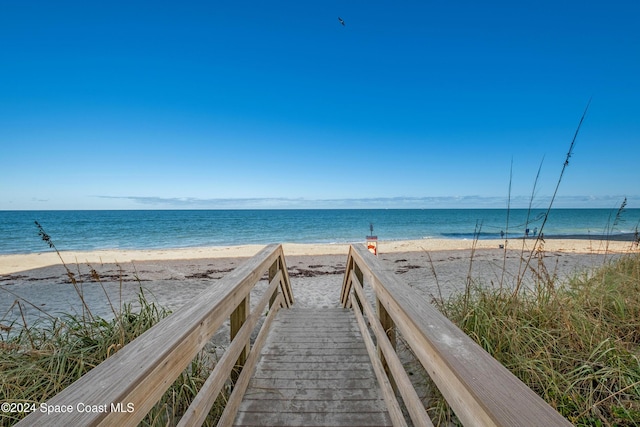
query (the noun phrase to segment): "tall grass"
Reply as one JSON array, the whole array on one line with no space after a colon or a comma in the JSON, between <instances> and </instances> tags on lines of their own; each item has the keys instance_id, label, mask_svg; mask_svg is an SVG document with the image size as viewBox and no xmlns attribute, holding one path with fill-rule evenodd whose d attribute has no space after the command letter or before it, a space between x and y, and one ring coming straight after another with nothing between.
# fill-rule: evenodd
<instances>
[{"instance_id":1,"label":"tall grass","mask_svg":"<svg viewBox=\"0 0 640 427\"><path fill-rule=\"evenodd\" d=\"M628 255L603 267L592 277L575 277L564 286L559 287L549 283L540 283L533 292L519 292L515 301L511 290L474 285L469 292L438 303L440 307L454 323L575 425L640 425L640 253Z\"/></svg>"},{"instance_id":2,"label":"tall grass","mask_svg":"<svg viewBox=\"0 0 640 427\"><path fill-rule=\"evenodd\" d=\"M17 300L16 304L22 318L4 322L0 331L0 402L42 403L48 400L171 313L149 299L141 285L138 291L137 304L120 302L114 305L105 289L105 296L114 316L109 320L94 315L84 298L82 276L75 272L65 263L50 237L40 225L36 223L41 237L58 255L73 286L81 301L82 311L77 315L66 314L56 317L47 314L29 325L23 313L28 302ZM159 426L176 425L215 365L215 353L203 349L171 386L160 400L141 422L142 426ZM0 426L12 425L27 414L0 412ZM224 406L224 395L212 410L205 425L214 425ZM91 278L102 286L99 275L94 269L90 268Z\"/></svg>"},{"instance_id":3,"label":"tall grass","mask_svg":"<svg viewBox=\"0 0 640 427\"><path fill-rule=\"evenodd\" d=\"M544 263L544 227L575 146L577 136L588 109L589 103L583 114L570 146L542 225L531 249L527 251L523 242L520 257L520 268L514 283L509 286L501 281L499 287L493 287L468 277L465 291L446 300L440 298L434 301L437 307L461 329L572 423L579 426L640 426L640 255L637 251L639 238L630 245L630 253L614 261L609 260L593 275L576 276L565 283L557 283L556 277L549 273ZM427 405L436 424L456 423L455 415L436 391ZM626 204L625 198L616 214L612 228L619 223ZM533 272L534 282L530 288L523 284L524 273ZM506 265L507 241L505 241L505 258L503 269Z\"/></svg>"}]
</instances>

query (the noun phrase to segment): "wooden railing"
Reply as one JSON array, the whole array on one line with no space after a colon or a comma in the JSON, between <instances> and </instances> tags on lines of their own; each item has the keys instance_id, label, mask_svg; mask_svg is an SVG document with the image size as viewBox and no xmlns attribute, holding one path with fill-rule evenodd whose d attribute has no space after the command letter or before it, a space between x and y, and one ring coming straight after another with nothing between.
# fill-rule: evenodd
<instances>
[{"instance_id":1,"label":"wooden railing","mask_svg":"<svg viewBox=\"0 0 640 427\"><path fill-rule=\"evenodd\" d=\"M291 307L293 299L282 246L270 245L206 290L190 303L163 320L82 377L46 403L45 407L59 410L48 414L37 410L22 420L18 425L81 426L91 425L134 426L142 420L173 382L203 348L226 319L230 317L231 343L218 362L179 424L181 426L201 425L228 378L240 369L234 388L218 425L230 425L247 384L271 321L280 307ZM250 313L250 292L268 270L268 289ZM269 311L252 346L250 344L250 336L268 305Z\"/></svg>"},{"instance_id":2,"label":"wooden railing","mask_svg":"<svg viewBox=\"0 0 640 427\"><path fill-rule=\"evenodd\" d=\"M477 344L412 289L383 267L379 260L363 246L352 245L349 252L341 296L342 306L353 308L374 363L374 367L395 425L406 425L395 397L395 390L399 393L414 425L419 426L431 426L432 424L395 351L396 341L396 331L400 333L462 423L467 426L571 426L569 422ZM363 285L370 285L375 295L377 310L373 308L365 296ZM377 352L374 347L363 314L366 316L377 343Z\"/></svg>"}]
</instances>

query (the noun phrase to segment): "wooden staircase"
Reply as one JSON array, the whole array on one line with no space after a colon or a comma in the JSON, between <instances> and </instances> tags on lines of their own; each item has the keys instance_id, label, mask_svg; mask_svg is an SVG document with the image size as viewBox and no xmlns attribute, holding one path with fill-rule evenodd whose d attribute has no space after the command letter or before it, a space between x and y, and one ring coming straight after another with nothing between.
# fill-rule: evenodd
<instances>
[{"instance_id":1,"label":"wooden staircase","mask_svg":"<svg viewBox=\"0 0 640 427\"><path fill-rule=\"evenodd\" d=\"M19 421L19 426L136 426L226 321L230 326L230 343L178 423L178 427L199 426L206 422L210 410L220 395L228 400L217 426L404 426L429 427L433 425L396 352L396 340L401 336L464 426L571 426L569 422L389 270L362 245L352 245L348 256L341 294L341 308L295 308L282 245L270 245L207 289L191 302L144 333L47 402L46 406L72 409L48 413L36 411ZM135 407L133 411L80 411L73 408L109 405L114 403ZM266 282L266 289L253 301L249 300L256 284Z\"/></svg>"},{"instance_id":2,"label":"wooden staircase","mask_svg":"<svg viewBox=\"0 0 640 427\"><path fill-rule=\"evenodd\" d=\"M255 370L238 410L234 426L391 426L392 424L365 345L352 310L340 308L329 309L313 308L293 308L280 311L273 323Z\"/></svg>"}]
</instances>

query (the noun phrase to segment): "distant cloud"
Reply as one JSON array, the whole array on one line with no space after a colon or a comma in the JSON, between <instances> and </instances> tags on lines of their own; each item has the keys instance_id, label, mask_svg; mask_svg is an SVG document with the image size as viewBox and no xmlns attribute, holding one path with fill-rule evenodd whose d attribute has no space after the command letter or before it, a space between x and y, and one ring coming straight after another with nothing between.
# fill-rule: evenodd
<instances>
[{"instance_id":1,"label":"distant cloud","mask_svg":"<svg viewBox=\"0 0 640 427\"><path fill-rule=\"evenodd\" d=\"M153 209L309 209L356 209L391 208L402 209L475 208L507 208L507 197L491 197L470 195L468 196L414 197L347 198L343 199L269 198L195 198L191 197L177 198L138 196L96 196L103 199L111 199L126 200ZM617 208L622 202L625 196L558 196L553 204L555 208ZM510 207L515 208L527 208L529 204L529 196L513 196L510 201ZM537 197L530 206L534 208L546 208L550 202L551 197ZM640 207L640 196L627 196L628 208Z\"/></svg>"}]
</instances>

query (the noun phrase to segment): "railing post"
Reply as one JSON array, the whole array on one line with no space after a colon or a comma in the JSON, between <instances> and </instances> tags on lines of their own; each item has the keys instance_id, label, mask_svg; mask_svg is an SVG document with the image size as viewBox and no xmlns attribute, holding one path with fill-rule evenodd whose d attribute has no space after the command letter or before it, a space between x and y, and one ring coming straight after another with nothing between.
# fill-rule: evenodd
<instances>
[{"instance_id":1,"label":"railing post","mask_svg":"<svg viewBox=\"0 0 640 427\"><path fill-rule=\"evenodd\" d=\"M240 303L232 313L230 317L230 341L231 343L246 320L250 312L250 295L248 294ZM232 376L233 381L235 382L247 359L250 349L250 342L248 339L244 348L241 352L236 363L236 368Z\"/></svg>"},{"instance_id":2,"label":"railing post","mask_svg":"<svg viewBox=\"0 0 640 427\"><path fill-rule=\"evenodd\" d=\"M278 257L274 263L269 267L268 274L268 279L269 283L274 279L278 272L281 268L280 258ZM281 286L277 286L273 294L271 295L269 303L269 307L273 307L272 306L276 299Z\"/></svg>"},{"instance_id":3,"label":"railing post","mask_svg":"<svg viewBox=\"0 0 640 427\"><path fill-rule=\"evenodd\" d=\"M357 263L354 260L354 264L353 266L354 272L358 280L364 285L363 274L363 273Z\"/></svg>"},{"instance_id":4,"label":"railing post","mask_svg":"<svg viewBox=\"0 0 640 427\"><path fill-rule=\"evenodd\" d=\"M363 289L364 289L364 283L363 276L364 278L362 271L354 259L353 268L353 270L355 275ZM363 310L363 306L362 303L359 298L356 297L356 300L361 311Z\"/></svg>"},{"instance_id":5,"label":"railing post","mask_svg":"<svg viewBox=\"0 0 640 427\"><path fill-rule=\"evenodd\" d=\"M385 332L394 351L396 351L396 336L395 323L380 300L376 298L377 311L380 324ZM377 346L378 356L381 361L386 374L390 381L394 391L397 391L397 387L392 374L379 343Z\"/></svg>"}]
</instances>

